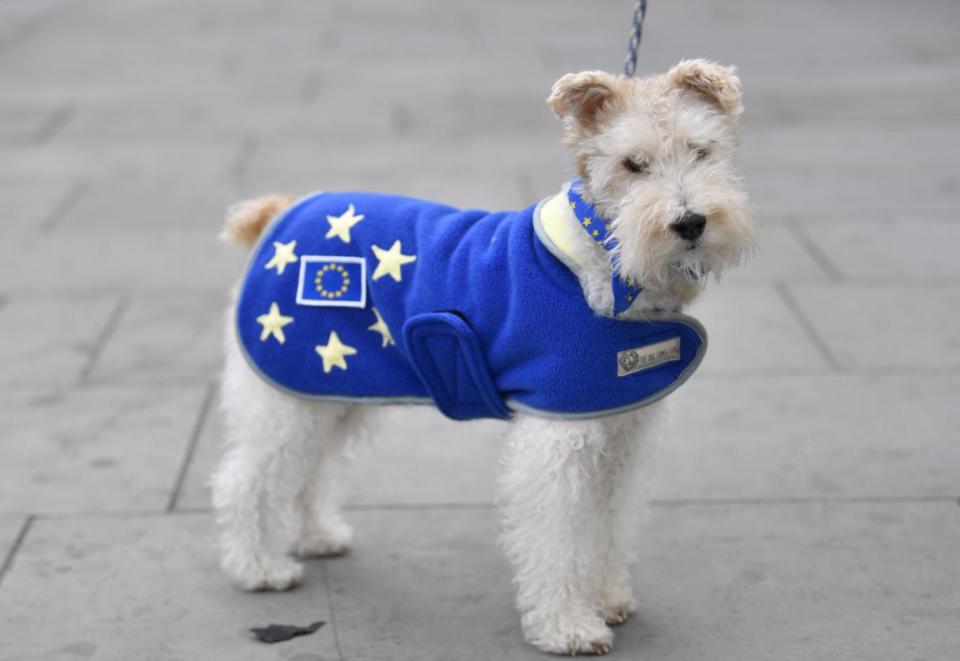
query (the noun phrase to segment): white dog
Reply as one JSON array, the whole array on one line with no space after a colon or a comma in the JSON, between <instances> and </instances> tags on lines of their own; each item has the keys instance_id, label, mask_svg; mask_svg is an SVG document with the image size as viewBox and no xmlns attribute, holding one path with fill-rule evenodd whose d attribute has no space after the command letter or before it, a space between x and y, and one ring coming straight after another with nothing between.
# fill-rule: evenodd
<instances>
[{"instance_id":1,"label":"white dog","mask_svg":"<svg viewBox=\"0 0 960 661\"><path fill-rule=\"evenodd\" d=\"M602 245L574 213L554 215L548 238L561 245L588 306L599 316L613 316L617 303L611 277L634 284L627 309L616 316L642 325L664 313L677 313L703 290L707 277L738 263L752 248L753 216L734 163L741 103L740 83L733 69L702 60L683 61L667 73L639 80L597 72L567 74L555 84L547 102L564 123L564 142L574 157L582 197L607 224L608 240ZM627 516L636 507L632 495L636 473L654 443L663 407L651 400L643 406L609 415L554 419L514 411L501 482L505 550L515 568L523 630L528 641L545 651L565 654L609 652L614 637L610 626L623 622L635 607L628 567L630 543ZM240 345L232 314L226 338L226 363L222 391L227 450L213 480L225 571L247 590L285 590L300 583L303 567L289 552L303 557L347 552L353 532L341 515L338 491L343 453L349 438L364 426L368 408L352 402L298 397L274 386L251 366L249 352ZM271 221L290 207L293 198L276 195L241 203L228 215L225 237L250 247ZM323 354L323 373L340 374L352 349L338 338L316 349L339 348L338 355ZM423 264L396 250L393 281ZM285 338L264 325L263 346L281 347ZM288 322L279 309L268 317L274 328ZM376 274L366 287L392 283L391 278ZM390 332L381 327L384 348Z\"/></svg>"}]
</instances>

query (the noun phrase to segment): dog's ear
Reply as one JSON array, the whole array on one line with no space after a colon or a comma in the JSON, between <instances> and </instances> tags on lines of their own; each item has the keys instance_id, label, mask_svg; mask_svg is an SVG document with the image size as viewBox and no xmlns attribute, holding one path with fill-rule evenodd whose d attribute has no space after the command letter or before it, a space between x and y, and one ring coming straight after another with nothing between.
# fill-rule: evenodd
<instances>
[{"instance_id":1,"label":"dog's ear","mask_svg":"<svg viewBox=\"0 0 960 661\"><path fill-rule=\"evenodd\" d=\"M559 118L572 121L581 128L589 130L595 128L604 114L614 108L623 88L623 78L602 71L588 71L574 74L566 74L555 83L546 102Z\"/></svg>"},{"instance_id":2,"label":"dog's ear","mask_svg":"<svg viewBox=\"0 0 960 661\"><path fill-rule=\"evenodd\" d=\"M741 84L734 67L721 65L703 59L683 60L666 74L672 86L683 89L691 89L703 95L727 114L735 118L742 112L741 95Z\"/></svg>"}]
</instances>

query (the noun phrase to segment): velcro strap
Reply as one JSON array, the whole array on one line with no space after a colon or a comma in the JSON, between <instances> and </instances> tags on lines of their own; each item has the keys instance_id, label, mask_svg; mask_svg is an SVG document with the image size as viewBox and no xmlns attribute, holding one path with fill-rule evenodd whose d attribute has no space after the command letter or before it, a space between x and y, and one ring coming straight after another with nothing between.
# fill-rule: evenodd
<instances>
[{"instance_id":1,"label":"velcro strap","mask_svg":"<svg viewBox=\"0 0 960 661\"><path fill-rule=\"evenodd\" d=\"M416 315L407 320L402 329L403 338L415 368L426 389L442 413L456 421L478 418L509 418L510 414L494 384L486 364L477 336L464 318L453 312L435 312Z\"/></svg>"}]
</instances>

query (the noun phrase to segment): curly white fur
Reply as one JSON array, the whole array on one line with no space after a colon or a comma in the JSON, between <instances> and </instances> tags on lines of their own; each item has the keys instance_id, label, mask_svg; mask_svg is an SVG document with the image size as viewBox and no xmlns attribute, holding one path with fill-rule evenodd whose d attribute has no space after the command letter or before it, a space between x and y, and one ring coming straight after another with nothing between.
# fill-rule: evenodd
<instances>
[{"instance_id":1,"label":"curly white fur","mask_svg":"<svg viewBox=\"0 0 960 661\"><path fill-rule=\"evenodd\" d=\"M702 61L685 61L669 73L638 82L597 72L567 75L557 83L548 101L566 125L565 141L572 150L586 186L585 194L611 221L619 246L617 260L624 274L641 280L645 291L625 316L638 319L656 310L677 310L703 290L704 278L691 278L691 272L719 271L738 262L751 246L752 219L733 164L740 85L732 69ZM621 623L636 606L628 570L632 513L637 511L635 492L641 467L648 464L664 414L662 402L633 412L587 421L563 421L517 416L504 449L498 502L503 516L503 546L516 571L517 599L526 639L544 651L567 654L608 652L613 644L611 625ZM354 405L315 402L292 397L266 384L246 363L229 322L222 393L226 435L224 456L212 480L224 570L246 589L288 589L302 581L303 566L291 556L339 554L347 551L353 534L340 513L339 487L349 442L369 426L370 410ZM612 309L610 257L581 232L574 232L572 246L585 299L598 314ZM224 234L247 244L288 198L270 196L237 207ZM670 233L670 224L687 209L707 216L706 231L693 246ZM626 158L641 159L647 164L642 175L623 168ZM708 157L696 150L708 146Z\"/></svg>"}]
</instances>

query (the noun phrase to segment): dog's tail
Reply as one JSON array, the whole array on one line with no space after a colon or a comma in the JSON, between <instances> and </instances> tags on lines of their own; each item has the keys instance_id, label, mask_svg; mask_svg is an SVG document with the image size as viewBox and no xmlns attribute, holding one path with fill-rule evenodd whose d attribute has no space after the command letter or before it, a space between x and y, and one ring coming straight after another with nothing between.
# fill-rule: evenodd
<instances>
[{"instance_id":1,"label":"dog's tail","mask_svg":"<svg viewBox=\"0 0 960 661\"><path fill-rule=\"evenodd\" d=\"M220 239L248 248L254 245L268 223L293 203L295 197L281 194L271 194L236 203L228 209L224 226L220 235Z\"/></svg>"}]
</instances>

